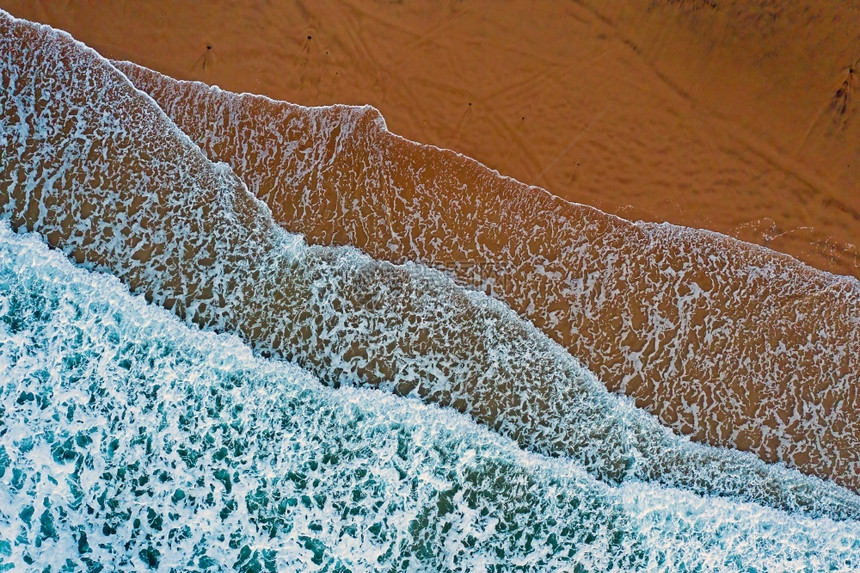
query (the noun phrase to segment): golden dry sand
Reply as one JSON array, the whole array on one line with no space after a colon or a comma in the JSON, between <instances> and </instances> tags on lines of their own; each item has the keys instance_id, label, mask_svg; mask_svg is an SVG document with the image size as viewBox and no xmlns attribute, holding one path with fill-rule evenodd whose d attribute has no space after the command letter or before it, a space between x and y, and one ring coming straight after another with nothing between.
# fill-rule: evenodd
<instances>
[{"instance_id":1,"label":"golden dry sand","mask_svg":"<svg viewBox=\"0 0 860 573\"><path fill-rule=\"evenodd\" d=\"M860 276L860 258L856 246L860 224L860 131L857 114L860 3L721 0L532 2L287 2L126 3L1 1L0 6L17 16L63 28L108 57L134 61L180 79L197 79L235 91L251 91L306 105L370 103L381 110L391 130L411 139L457 150L519 180L544 187L559 196L632 219L665 221L715 230L786 252L824 270Z\"/></svg>"}]
</instances>

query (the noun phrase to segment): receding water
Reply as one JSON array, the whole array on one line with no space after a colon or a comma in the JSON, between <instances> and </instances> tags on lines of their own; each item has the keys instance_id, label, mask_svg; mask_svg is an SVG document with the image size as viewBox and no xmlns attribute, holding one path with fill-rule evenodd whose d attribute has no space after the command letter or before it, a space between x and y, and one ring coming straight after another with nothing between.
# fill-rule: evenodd
<instances>
[{"instance_id":1,"label":"receding water","mask_svg":"<svg viewBox=\"0 0 860 573\"><path fill-rule=\"evenodd\" d=\"M75 268L35 236L15 236L4 222L0 229L0 480L9 485L0 495L0 563L29 567L138 569L153 563L164 569L321 570L472 570L628 571L632 569L723 571L773 570L848 571L860 565L860 523L805 518L747 503L737 503L638 482L610 488L575 463L523 452L517 445L453 412L373 390L325 387L297 366L259 358L236 337L204 332L131 295L116 278Z\"/></svg>"},{"instance_id":2,"label":"receding water","mask_svg":"<svg viewBox=\"0 0 860 573\"><path fill-rule=\"evenodd\" d=\"M105 60L63 34L0 14L0 153L0 401L0 557L7 568L162 569L393 570L749 570L850 570L858 566L860 497L843 488L737 451L707 447L676 436L626 399L611 394L577 359L504 305L423 265L380 263L352 248L313 246L280 228L227 165L211 163L156 105Z\"/></svg>"}]
</instances>

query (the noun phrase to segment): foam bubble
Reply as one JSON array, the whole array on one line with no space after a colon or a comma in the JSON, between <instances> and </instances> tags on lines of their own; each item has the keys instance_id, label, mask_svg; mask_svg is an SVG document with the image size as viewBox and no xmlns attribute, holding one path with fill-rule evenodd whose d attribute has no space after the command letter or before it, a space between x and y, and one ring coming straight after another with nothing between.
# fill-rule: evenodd
<instances>
[{"instance_id":1,"label":"foam bubble","mask_svg":"<svg viewBox=\"0 0 860 573\"><path fill-rule=\"evenodd\" d=\"M0 222L0 470L0 567L116 570L237 568L241 570L444 570L745 571L752 567L771 571L808 570L848 571L860 564L860 523L798 517L752 504L737 503L639 483L609 488L573 462L523 452L518 446L457 413L367 389L330 389L293 365L259 358L236 337L201 331L132 295L115 277L78 270L34 236L15 236Z\"/></svg>"},{"instance_id":2,"label":"foam bubble","mask_svg":"<svg viewBox=\"0 0 860 573\"><path fill-rule=\"evenodd\" d=\"M777 466L766 465L752 455L696 445L671 433L626 400L609 394L599 381L564 350L500 302L456 286L448 276L416 264L397 266L372 260L354 249L310 246L275 224L267 207L253 197L225 164L212 164L154 103L103 59L64 34L3 16L0 20L0 49L9 56L0 63L10 88L0 92L0 132L6 137L0 174L0 212L15 230L32 230L83 267L112 273L137 293L173 312L187 323L236 335L261 354L289 359L331 386L373 386L459 410L533 452L568 457L608 485L640 480L821 516L842 519L860 517L860 499L846 490Z\"/></svg>"}]
</instances>

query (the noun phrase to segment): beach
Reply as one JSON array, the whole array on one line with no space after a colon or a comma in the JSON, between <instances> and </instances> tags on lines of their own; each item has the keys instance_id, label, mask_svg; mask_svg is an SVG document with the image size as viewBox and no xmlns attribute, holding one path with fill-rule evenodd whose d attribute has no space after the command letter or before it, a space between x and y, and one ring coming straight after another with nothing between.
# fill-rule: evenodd
<instances>
[{"instance_id":1,"label":"beach","mask_svg":"<svg viewBox=\"0 0 860 573\"><path fill-rule=\"evenodd\" d=\"M804 2L786 7L777 2L656 2L633 0L622 2L545 3L534 9L530 2L415 2L340 2L235 4L231 2L122 4L1 2L0 6L19 16L57 26L111 58L131 60L175 78L200 80L236 92L252 92L303 105L370 104L381 111L391 131L413 140L455 150L523 183L540 186L567 200L587 204L631 220L667 222L716 231L786 253L823 270L857 276L860 270L856 243L860 226L860 139L855 96L860 42L851 26L860 16L858 2Z\"/></svg>"},{"instance_id":2,"label":"beach","mask_svg":"<svg viewBox=\"0 0 860 573\"><path fill-rule=\"evenodd\" d=\"M0 94L0 490L0 568L151 569L504 571L853 570L860 565L860 488L860 285L855 242L858 230L856 80L856 4L693 1L599 3L374 2L154 4L0 3Z\"/></svg>"}]
</instances>

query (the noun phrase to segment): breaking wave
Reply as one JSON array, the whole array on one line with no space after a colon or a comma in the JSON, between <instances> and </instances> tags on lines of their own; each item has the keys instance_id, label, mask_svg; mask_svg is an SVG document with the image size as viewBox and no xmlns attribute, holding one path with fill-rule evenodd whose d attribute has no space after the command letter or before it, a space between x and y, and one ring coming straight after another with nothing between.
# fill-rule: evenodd
<instances>
[{"instance_id":1,"label":"breaking wave","mask_svg":"<svg viewBox=\"0 0 860 573\"><path fill-rule=\"evenodd\" d=\"M595 376L560 346L504 305L423 265L378 262L350 247L308 246L302 236L285 232L226 164L212 163L157 105L103 58L64 34L0 14L0 67L5 87L0 93L0 405L0 481L0 556L10 564L130 568L141 565L204 569L230 563L248 570L289 567L343 570L350 568L503 570L508 568L676 569L682 564L721 570L771 563L776 570L799 562L840 570L857 565L860 498L843 488L740 452L700 445L672 433L626 399L610 394Z\"/></svg>"},{"instance_id":2,"label":"breaking wave","mask_svg":"<svg viewBox=\"0 0 860 573\"><path fill-rule=\"evenodd\" d=\"M199 331L133 295L115 278L74 268L58 253L49 251L39 237L14 235L0 222L0 380L0 481L0 564L39 569L213 569L230 566L240 570L470 570L699 570L703 571L792 570L798 563L811 570L849 571L860 565L860 523L798 517L749 503L736 503L642 483L609 487L572 462L530 454L458 414L372 390L326 387L294 365L259 358L236 337Z\"/></svg>"},{"instance_id":3,"label":"breaking wave","mask_svg":"<svg viewBox=\"0 0 860 573\"><path fill-rule=\"evenodd\" d=\"M543 191L506 178L457 153L409 142L388 132L379 113L370 107L339 106L308 108L249 94L238 95L199 83L177 81L127 62L116 63L140 89L146 91L210 159L228 163L256 196L267 203L278 223L320 245L355 245L374 257L398 263L413 260L446 272L463 285L480 289L505 302L579 359L611 390L625 393L667 425L704 443L753 451L766 461L778 461L858 490L860 478L860 377L860 281L814 270L789 257L713 233L665 224L630 223L583 205L570 204Z\"/></svg>"}]
</instances>

